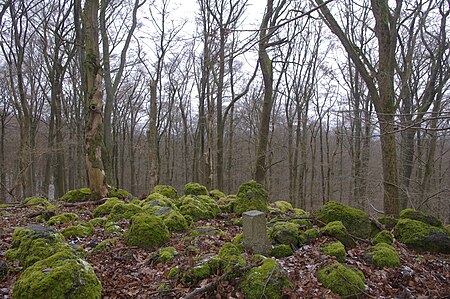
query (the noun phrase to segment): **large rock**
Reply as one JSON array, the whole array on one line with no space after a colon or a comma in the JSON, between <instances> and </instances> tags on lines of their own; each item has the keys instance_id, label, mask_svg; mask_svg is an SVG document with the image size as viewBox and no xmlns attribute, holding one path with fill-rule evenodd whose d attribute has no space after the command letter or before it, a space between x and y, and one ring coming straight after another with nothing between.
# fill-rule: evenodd
<instances>
[{"instance_id":1,"label":"large rock","mask_svg":"<svg viewBox=\"0 0 450 299\"><path fill-rule=\"evenodd\" d=\"M220 213L220 209L216 201L207 195L197 195L199 196L191 195L180 198L181 205L179 208L181 214L185 216L189 216L195 221L202 220L206 220L214 218Z\"/></svg>"},{"instance_id":2,"label":"large rock","mask_svg":"<svg viewBox=\"0 0 450 299\"><path fill-rule=\"evenodd\" d=\"M435 217L431 216L419 211L413 210L415 209L408 209L402 210L400 213L400 219L408 219L420 221L429 225L437 227L442 227L442 222L438 219Z\"/></svg>"},{"instance_id":3,"label":"large rock","mask_svg":"<svg viewBox=\"0 0 450 299\"><path fill-rule=\"evenodd\" d=\"M375 226L371 222L368 216L368 214L363 211L343 204L335 201L331 201L326 204L320 207L318 211L317 210L315 214L318 220L327 223L334 221L341 221L346 228L349 233L357 237L362 238L369 238L373 236L378 232Z\"/></svg>"},{"instance_id":4,"label":"large rock","mask_svg":"<svg viewBox=\"0 0 450 299\"><path fill-rule=\"evenodd\" d=\"M258 210L263 212L267 211L268 198L268 194L262 185L253 180L248 182L241 185L237 194L236 199L234 203L234 212L241 214L244 212L252 210Z\"/></svg>"},{"instance_id":5,"label":"large rock","mask_svg":"<svg viewBox=\"0 0 450 299\"><path fill-rule=\"evenodd\" d=\"M184 187L184 191L185 195L209 195L208 191L206 187L198 183L187 183Z\"/></svg>"},{"instance_id":6,"label":"large rock","mask_svg":"<svg viewBox=\"0 0 450 299\"><path fill-rule=\"evenodd\" d=\"M355 296L363 292L365 287L364 282L365 278L363 273L359 270L350 268L348 268L337 262L325 267L317 272L317 277L319 281L327 288L331 290L335 293L343 297L350 297Z\"/></svg>"},{"instance_id":7,"label":"large rock","mask_svg":"<svg viewBox=\"0 0 450 299\"><path fill-rule=\"evenodd\" d=\"M151 191L152 194L157 193L167 197L174 200L178 198L178 194L177 190L173 187L169 185L156 185Z\"/></svg>"},{"instance_id":8,"label":"large rock","mask_svg":"<svg viewBox=\"0 0 450 299\"><path fill-rule=\"evenodd\" d=\"M421 251L430 251L435 252L450 253L450 231L441 227L432 226L426 223L420 221L409 219L400 219L395 227L394 234L398 241L405 244L409 247Z\"/></svg>"},{"instance_id":9,"label":"large rock","mask_svg":"<svg viewBox=\"0 0 450 299\"><path fill-rule=\"evenodd\" d=\"M125 242L130 246L136 246L148 249L157 247L165 244L169 240L170 236L168 229L164 224L162 219L158 217L142 213L136 215L131 218L131 224L128 232L125 236Z\"/></svg>"},{"instance_id":10,"label":"large rock","mask_svg":"<svg viewBox=\"0 0 450 299\"><path fill-rule=\"evenodd\" d=\"M296 224L288 222L276 222L271 229L270 236L276 243L281 244L289 245L294 247L298 247L299 243L299 234L300 232L298 227Z\"/></svg>"}]
</instances>

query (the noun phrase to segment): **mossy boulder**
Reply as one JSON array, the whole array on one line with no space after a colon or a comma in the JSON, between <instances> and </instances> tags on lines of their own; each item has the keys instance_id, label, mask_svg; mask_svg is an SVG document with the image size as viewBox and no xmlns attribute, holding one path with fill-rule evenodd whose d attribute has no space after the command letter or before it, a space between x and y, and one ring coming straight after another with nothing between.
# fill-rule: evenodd
<instances>
[{"instance_id":1,"label":"mossy boulder","mask_svg":"<svg viewBox=\"0 0 450 299\"><path fill-rule=\"evenodd\" d=\"M167 207L174 208L175 206L174 200L161 194L157 193L153 193L147 197L142 203L142 206L145 207L149 206L150 207Z\"/></svg>"},{"instance_id":2,"label":"mossy boulder","mask_svg":"<svg viewBox=\"0 0 450 299\"><path fill-rule=\"evenodd\" d=\"M272 248L270 255L275 258L282 258L287 257L293 255L293 251L291 247L291 246L285 244L281 244Z\"/></svg>"},{"instance_id":3,"label":"mossy boulder","mask_svg":"<svg viewBox=\"0 0 450 299\"><path fill-rule=\"evenodd\" d=\"M260 184L252 180L248 182L241 185L236 196L234 207L234 212L240 214L247 211L254 210L258 210L263 212L267 211L268 198L268 194L264 187Z\"/></svg>"},{"instance_id":4,"label":"mossy boulder","mask_svg":"<svg viewBox=\"0 0 450 299\"><path fill-rule=\"evenodd\" d=\"M337 262L325 267L317 272L317 277L319 281L327 288L339 295L343 297L348 297L355 296L362 293L365 287L364 282L365 278L363 273L359 270L346 267L338 262Z\"/></svg>"},{"instance_id":5,"label":"mossy boulder","mask_svg":"<svg viewBox=\"0 0 450 299\"><path fill-rule=\"evenodd\" d=\"M181 214L184 216L188 216L192 217L193 221L213 219L220 213L220 209L217 204L215 200L208 196L202 195L197 196L193 195L189 195L181 198L181 205L179 209Z\"/></svg>"},{"instance_id":6,"label":"mossy boulder","mask_svg":"<svg viewBox=\"0 0 450 299\"><path fill-rule=\"evenodd\" d=\"M189 225L187 220L186 219L182 214L177 211L173 210L170 210L169 213L165 213L161 218L163 219L163 222L166 226L170 232L183 232L187 230Z\"/></svg>"},{"instance_id":7,"label":"mossy boulder","mask_svg":"<svg viewBox=\"0 0 450 299\"><path fill-rule=\"evenodd\" d=\"M111 188L108 193L108 196L111 197L115 197L121 199L129 198L133 195L124 189L118 188Z\"/></svg>"},{"instance_id":8,"label":"mossy boulder","mask_svg":"<svg viewBox=\"0 0 450 299\"><path fill-rule=\"evenodd\" d=\"M390 216L381 216L383 217L379 217L377 220L387 228L385 229L389 229L390 230L394 228L398 222L398 219L395 218Z\"/></svg>"},{"instance_id":9,"label":"mossy boulder","mask_svg":"<svg viewBox=\"0 0 450 299\"><path fill-rule=\"evenodd\" d=\"M285 222L278 222L273 225L270 231L270 236L273 241L279 244L283 244L292 246L297 247L299 244L299 229L297 225L293 223Z\"/></svg>"},{"instance_id":10,"label":"mossy boulder","mask_svg":"<svg viewBox=\"0 0 450 299\"><path fill-rule=\"evenodd\" d=\"M81 223L75 226L70 226L61 230L62 235L63 235L67 238L77 238L86 237L94 234L95 233L95 229L93 225L88 222L84 222L86 223Z\"/></svg>"},{"instance_id":11,"label":"mossy boulder","mask_svg":"<svg viewBox=\"0 0 450 299\"><path fill-rule=\"evenodd\" d=\"M113 221L115 221L121 219L131 219L131 217L137 214L142 212L142 208L139 206L134 204L128 203L130 204L122 203L116 203L112 208L108 218Z\"/></svg>"},{"instance_id":12,"label":"mossy boulder","mask_svg":"<svg viewBox=\"0 0 450 299\"><path fill-rule=\"evenodd\" d=\"M312 228L313 225L310 220L304 219L293 219L289 220L290 223L294 223L295 224L301 228L307 229Z\"/></svg>"},{"instance_id":13,"label":"mossy boulder","mask_svg":"<svg viewBox=\"0 0 450 299\"><path fill-rule=\"evenodd\" d=\"M187 183L184 187L184 194L187 195L194 195L198 196L199 195L209 195L208 191L206 187L198 183Z\"/></svg>"},{"instance_id":14,"label":"mossy boulder","mask_svg":"<svg viewBox=\"0 0 450 299\"><path fill-rule=\"evenodd\" d=\"M210 196L216 200L219 200L226 197L226 195L221 191L217 189L216 189L209 191L209 196Z\"/></svg>"},{"instance_id":15,"label":"mossy boulder","mask_svg":"<svg viewBox=\"0 0 450 299\"><path fill-rule=\"evenodd\" d=\"M236 196L234 195L228 195L228 196L221 198L217 200L217 204L222 212L225 213L232 213L234 209L234 205L236 198Z\"/></svg>"},{"instance_id":16,"label":"mossy boulder","mask_svg":"<svg viewBox=\"0 0 450 299\"><path fill-rule=\"evenodd\" d=\"M374 244L385 243L391 245L392 245L393 241L393 235L390 231L384 230L380 232L372 239L372 241Z\"/></svg>"},{"instance_id":17,"label":"mossy boulder","mask_svg":"<svg viewBox=\"0 0 450 299\"><path fill-rule=\"evenodd\" d=\"M269 258L263 260L263 262L261 266L253 268L246 274L240 285L246 299L256 299L265 298L278 299L282 298L283 293L283 289L291 285L287 277L287 275L283 270L279 263L273 259Z\"/></svg>"},{"instance_id":18,"label":"mossy boulder","mask_svg":"<svg viewBox=\"0 0 450 299\"><path fill-rule=\"evenodd\" d=\"M79 217L77 214L73 213L62 213L60 214L52 217L47 221L47 225L52 225L68 223L76 221Z\"/></svg>"},{"instance_id":19,"label":"mossy boulder","mask_svg":"<svg viewBox=\"0 0 450 299\"><path fill-rule=\"evenodd\" d=\"M270 203L268 206L268 212L273 214L274 213L281 214L290 212L294 211L292 204L286 201L277 201Z\"/></svg>"},{"instance_id":20,"label":"mossy boulder","mask_svg":"<svg viewBox=\"0 0 450 299\"><path fill-rule=\"evenodd\" d=\"M117 240L117 238L113 238L111 239L107 239L101 242L95 247L93 248L92 253L92 254L96 254L102 252L108 251L116 244Z\"/></svg>"},{"instance_id":21,"label":"mossy boulder","mask_svg":"<svg viewBox=\"0 0 450 299\"><path fill-rule=\"evenodd\" d=\"M102 288L101 284L89 263L81 259L69 251L62 251L35 263L24 271L13 286L12 298L23 299L36 299L59 298L76 299L80 298L93 299L101 299Z\"/></svg>"},{"instance_id":22,"label":"mossy boulder","mask_svg":"<svg viewBox=\"0 0 450 299\"><path fill-rule=\"evenodd\" d=\"M166 248L161 248L158 252L158 262L165 263L172 261L178 253L174 247L164 247Z\"/></svg>"},{"instance_id":23,"label":"mossy boulder","mask_svg":"<svg viewBox=\"0 0 450 299\"><path fill-rule=\"evenodd\" d=\"M345 247L340 241L336 241L338 242L329 243L322 247L323 252L328 255L336 257L339 262L345 262L347 254Z\"/></svg>"},{"instance_id":24,"label":"mossy boulder","mask_svg":"<svg viewBox=\"0 0 450 299\"><path fill-rule=\"evenodd\" d=\"M55 205L50 203L47 199L40 197L29 197L25 199L24 204L27 206L32 206L37 208L40 209L50 210L57 211L58 209Z\"/></svg>"},{"instance_id":25,"label":"mossy boulder","mask_svg":"<svg viewBox=\"0 0 450 299\"><path fill-rule=\"evenodd\" d=\"M375 265L379 267L395 267L400 266L400 259L398 254L394 247L388 244L384 243L379 243L372 247L371 247L365 257L368 262Z\"/></svg>"},{"instance_id":26,"label":"mossy boulder","mask_svg":"<svg viewBox=\"0 0 450 299\"><path fill-rule=\"evenodd\" d=\"M450 253L450 233L447 229L430 225L417 220L407 219L400 219L394 229L394 235L398 241L413 249L421 251L428 251L435 252Z\"/></svg>"},{"instance_id":27,"label":"mossy boulder","mask_svg":"<svg viewBox=\"0 0 450 299\"><path fill-rule=\"evenodd\" d=\"M244 257L241 252L243 252L241 247L229 242L224 243L217 256L219 263L219 267L225 271L231 270L236 267L237 268L245 266L246 262Z\"/></svg>"},{"instance_id":28,"label":"mossy boulder","mask_svg":"<svg viewBox=\"0 0 450 299\"><path fill-rule=\"evenodd\" d=\"M151 194L157 193L167 197L174 200L178 198L178 194L177 190L173 187L169 185L157 185L151 190Z\"/></svg>"},{"instance_id":29,"label":"mossy boulder","mask_svg":"<svg viewBox=\"0 0 450 299\"><path fill-rule=\"evenodd\" d=\"M305 241L305 243L309 243L312 240L320 237L321 235L320 231L319 230L315 228L310 228L312 229L308 229L301 233L302 239L306 240Z\"/></svg>"},{"instance_id":30,"label":"mossy boulder","mask_svg":"<svg viewBox=\"0 0 450 299\"><path fill-rule=\"evenodd\" d=\"M357 237L362 238L369 238L373 236L378 232L375 226L371 222L368 216L368 214L362 211L335 201L331 201L326 204L322 206L316 211L315 215L317 219L323 222L327 223L335 221L341 221L346 228L349 233Z\"/></svg>"},{"instance_id":31,"label":"mossy boulder","mask_svg":"<svg viewBox=\"0 0 450 299\"><path fill-rule=\"evenodd\" d=\"M129 230L125 236L125 242L130 246L136 246L147 249L157 247L165 244L169 240L170 236L169 231L164 224L162 219L156 216L145 214L137 214L131 218L131 224Z\"/></svg>"},{"instance_id":32,"label":"mossy boulder","mask_svg":"<svg viewBox=\"0 0 450 299\"><path fill-rule=\"evenodd\" d=\"M79 189L76 189L70 190L60 198L61 201L68 202L78 202L87 201L91 199L92 197L92 191L88 188L83 188Z\"/></svg>"},{"instance_id":33,"label":"mossy boulder","mask_svg":"<svg viewBox=\"0 0 450 299\"><path fill-rule=\"evenodd\" d=\"M5 252L6 259L18 261L21 266L28 267L32 265L37 261L45 259L58 252L63 251L74 251L65 241L64 236L53 228L34 224L21 228L16 228L13 234L11 248Z\"/></svg>"},{"instance_id":34,"label":"mossy boulder","mask_svg":"<svg viewBox=\"0 0 450 299\"><path fill-rule=\"evenodd\" d=\"M355 242L351 236L349 234L346 228L341 221L332 221L334 222L330 222L324 227L320 230L321 234L324 235L333 237L340 241L346 248L350 248L354 246L355 246Z\"/></svg>"},{"instance_id":35,"label":"mossy boulder","mask_svg":"<svg viewBox=\"0 0 450 299\"><path fill-rule=\"evenodd\" d=\"M101 217L110 214L112 209L114 206L115 205L119 203L123 203L125 202L121 200L116 197L112 197L108 199L105 202L94 209L93 212L94 217Z\"/></svg>"},{"instance_id":36,"label":"mossy boulder","mask_svg":"<svg viewBox=\"0 0 450 299\"><path fill-rule=\"evenodd\" d=\"M400 219L408 219L420 221L429 225L437 227L443 227L442 222L438 219L437 218L430 215L426 215L426 214L420 211L417 211L413 209L407 208L409 209L402 210L400 213Z\"/></svg>"}]
</instances>

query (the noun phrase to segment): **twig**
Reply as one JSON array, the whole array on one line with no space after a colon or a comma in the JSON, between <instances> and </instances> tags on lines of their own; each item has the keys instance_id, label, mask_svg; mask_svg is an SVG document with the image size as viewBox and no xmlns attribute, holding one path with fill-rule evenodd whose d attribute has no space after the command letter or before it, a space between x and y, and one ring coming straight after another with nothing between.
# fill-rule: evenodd
<instances>
[{"instance_id":1,"label":"twig","mask_svg":"<svg viewBox=\"0 0 450 299\"><path fill-rule=\"evenodd\" d=\"M70 207L76 206L91 205L99 205L107 201L110 198L102 198L102 199L95 201L87 201L71 203L64 203L63 206Z\"/></svg>"}]
</instances>

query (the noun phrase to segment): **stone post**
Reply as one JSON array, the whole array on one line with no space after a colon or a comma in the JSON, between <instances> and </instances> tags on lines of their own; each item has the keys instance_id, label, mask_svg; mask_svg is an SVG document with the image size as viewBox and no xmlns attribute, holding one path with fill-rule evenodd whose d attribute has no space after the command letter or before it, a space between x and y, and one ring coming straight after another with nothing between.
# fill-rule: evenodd
<instances>
[{"instance_id":1,"label":"stone post","mask_svg":"<svg viewBox=\"0 0 450 299\"><path fill-rule=\"evenodd\" d=\"M271 243L267 235L266 230L266 222L265 213L257 210L251 210L243 213L243 241L246 248L251 250L255 253L266 255L266 256L270 254L271 248Z\"/></svg>"}]
</instances>

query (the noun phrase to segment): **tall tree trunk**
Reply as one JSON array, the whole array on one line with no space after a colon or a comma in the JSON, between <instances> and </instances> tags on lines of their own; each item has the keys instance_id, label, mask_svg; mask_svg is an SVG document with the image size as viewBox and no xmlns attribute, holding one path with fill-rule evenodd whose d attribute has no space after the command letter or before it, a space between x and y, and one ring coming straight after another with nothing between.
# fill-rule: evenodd
<instances>
[{"instance_id":1,"label":"tall tree trunk","mask_svg":"<svg viewBox=\"0 0 450 299\"><path fill-rule=\"evenodd\" d=\"M150 112L149 131L148 135L149 145L149 150L150 172L150 188L155 187L158 183L158 142L157 137L158 139L157 132L157 81L153 80L150 83L151 94L150 99ZM166 162L169 163L169 161Z\"/></svg>"}]
</instances>

